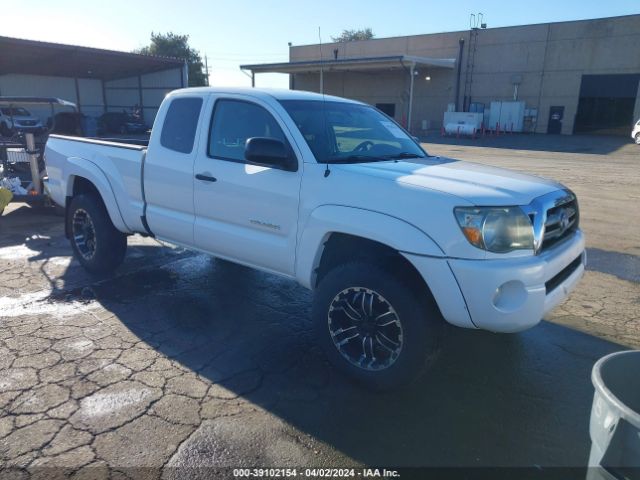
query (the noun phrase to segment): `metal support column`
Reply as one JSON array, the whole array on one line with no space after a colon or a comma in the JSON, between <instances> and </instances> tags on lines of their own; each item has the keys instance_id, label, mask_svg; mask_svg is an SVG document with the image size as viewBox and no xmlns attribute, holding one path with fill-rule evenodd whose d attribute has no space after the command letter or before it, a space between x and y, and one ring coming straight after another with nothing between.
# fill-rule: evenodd
<instances>
[{"instance_id":1,"label":"metal support column","mask_svg":"<svg viewBox=\"0 0 640 480\"><path fill-rule=\"evenodd\" d=\"M183 65L183 66L181 74L181 87L184 88L188 87L189 83L188 76L188 65L186 61L185 61Z\"/></svg>"},{"instance_id":2,"label":"metal support column","mask_svg":"<svg viewBox=\"0 0 640 480\"><path fill-rule=\"evenodd\" d=\"M40 173L39 169L38 160L39 155L36 149L35 140L33 132L25 132L26 151L29 156L29 160L30 168L32 179L32 190L38 194L42 194Z\"/></svg>"},{"instance_id":3,"label":"metal support column","mask_svg":"<svg viewBox=\"0 0 640 480\"><path fill-rule=\"evenodd\" d=\"M79 82L77 77L74 77L75 86L76 100L78 112L82 113L80 97L80 93Z\"/></svg>"},{"instance_id":4,"label":"metal support column","mask_svg":"<svg viewBox=\"0 0 640 480\"><path fill-rule=\"evenodd\" d=\"M102 93L103 105L103 113L107 113L107 99L105 83L105 79L104 78L100 80L101 82Z\"/></svg>"},{"instance_id":5,"label":"metal support column","mask_svg":"<svg viewBox=\"0 0 640 480\"><path fill-rule=\"evenodd\" d=\"M138 88L139 104L138 102L140 113L140 120L144 122L144 112L143 95L142 82L141 75L138 75Z\"/></svg>"},{"instance_id":6,"label":"metal support column","mask_svg":"<svg viewBox=\"0 0 640 480\"><path fill-rule=\"evenodd\" d=\"M459 52L457 62L457 68L455 90L455 111L457 112L461 111L459 108L460 84L461 80L462 61L463 57L464 43L465 42L464 38L459 38Z\"/></svg>"},{"instance_id":7,"label":"metal support column","mask_svg":"<svg viewBox=\"0 0 640 480\"><path fill-rule=\"evenodd\" d=\"M412 121L413 99L414 86L415 68L415 63L412 63L410 67L410 86L409 97L408 114L407 129L411 134L412 130Z\"/></svg>"}]
</instances>

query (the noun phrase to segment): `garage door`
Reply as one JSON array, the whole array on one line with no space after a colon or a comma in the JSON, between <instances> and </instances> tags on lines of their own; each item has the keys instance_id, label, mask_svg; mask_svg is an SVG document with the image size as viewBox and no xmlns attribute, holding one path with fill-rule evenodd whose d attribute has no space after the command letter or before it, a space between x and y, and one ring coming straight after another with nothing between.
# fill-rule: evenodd
<instances>
[{"instance_id":1,"label":"garage door","mask_svg":"<svg viewBox=\"0 0 640 480\"><path fill-rule=\"evenodd\" d=\"M633 115L640 78L640 74L623 74L619 75L582 75L579 103L574 128L574 133L613 134L628 135L634 120Z\"/></svg>"}]
</instances>

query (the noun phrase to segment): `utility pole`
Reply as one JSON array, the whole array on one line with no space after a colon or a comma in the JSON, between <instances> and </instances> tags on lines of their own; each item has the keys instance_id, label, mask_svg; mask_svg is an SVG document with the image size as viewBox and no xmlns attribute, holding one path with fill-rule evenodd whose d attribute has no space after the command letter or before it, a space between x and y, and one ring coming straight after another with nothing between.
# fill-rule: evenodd
<instances>
[{"instance_id":1,"label":"utility pole","mask_svg":"<svg viewBox=\"0 0 640 480\"><path fill-rule=\"evenodd\" d=\"M209 71L207 55L205 53L205 70L206 82L206 86L210 86L209 77Z\"/></svg>"}]
</instances>

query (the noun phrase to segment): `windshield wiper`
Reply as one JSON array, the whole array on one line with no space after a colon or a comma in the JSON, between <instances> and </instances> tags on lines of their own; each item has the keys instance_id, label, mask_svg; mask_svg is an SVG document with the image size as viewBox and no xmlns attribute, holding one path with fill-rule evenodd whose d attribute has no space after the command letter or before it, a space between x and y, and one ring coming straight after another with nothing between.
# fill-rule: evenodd
<instances>
[{"instance_id":1,"label":"windshield wiper","mask_svg":"<svg viewBox=\"0 0 640 480\"><path fill-rule=\"evenodd\" d=\"M381 156L360 155L355 154L344 157L331 157L326 160L326 163L334 164L347 163L362 163L371 162L388 161L389 158Z\"/></svg>"},{"instance_id":2,"label":"windshield wiper","mask_svg":"<svg viewBox=\"0 0 640 480\"><path fill-rule=\"evenodd\" d=\"M387 155L384 156L385 159L400 159L421 158L427 158L423 155L409 152L401 152L397 154Z\"/></svg>"}]
</instances>

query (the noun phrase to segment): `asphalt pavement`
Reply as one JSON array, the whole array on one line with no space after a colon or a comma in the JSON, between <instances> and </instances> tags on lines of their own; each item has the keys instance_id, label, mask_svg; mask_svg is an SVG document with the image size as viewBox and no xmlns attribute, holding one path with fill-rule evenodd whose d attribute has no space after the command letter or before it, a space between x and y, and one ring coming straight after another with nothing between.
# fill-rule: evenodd
<instances>
[{"instance_id":1,"label":"asphalt pavement","mask_svg":"<svg viewBox=\"0 0 640 480\"><path fill-rule=\"evenodd\" d=\"M349 382L330 367L314 342L309 317L311 293L293 282L137 236L130 239L126 262L113 276L91 277L73 260L60 217L14 203L0 218L0 466L28 469L0 471L3 475L90 478L209 478L216 469L228 467L465 467L528 467L545 472L554 467L585 467L590 447L588 427L593 391L589 375L596 360L607 353L640 345L638 241L602 231L590 217L604 214L587 200L582 210L587 232L594 230L588 252L594 263L573 296L538 326L520 334L502 335L451 328L431 374L405 391L373 394ZM553 171L554 165L572 163L590 183L607 183L606 170L637 181L637 154L622 144L590 159L589 153L468 145L428 143L431 152L456 153L493 164L508 163L527 171L534 161L537 169ZM609 201L636 202L639 196L623 184ZM576 192L590 187L569 176ZM570 470L565 476L584 477L584 470ZM597 163L614 165L598 171Z\"/></svg>"}]
</instances>

